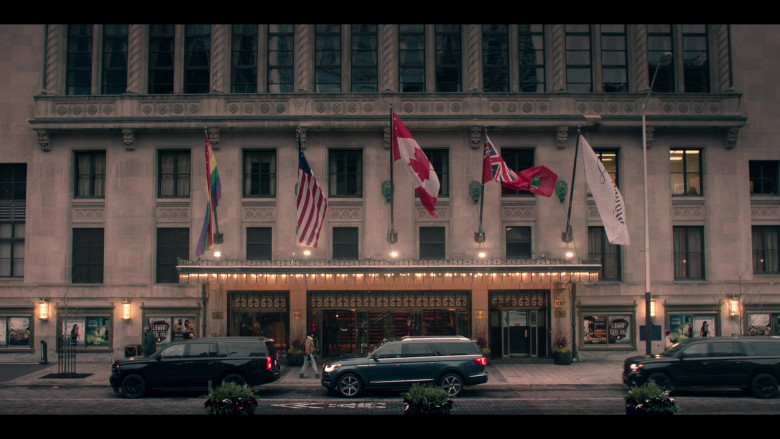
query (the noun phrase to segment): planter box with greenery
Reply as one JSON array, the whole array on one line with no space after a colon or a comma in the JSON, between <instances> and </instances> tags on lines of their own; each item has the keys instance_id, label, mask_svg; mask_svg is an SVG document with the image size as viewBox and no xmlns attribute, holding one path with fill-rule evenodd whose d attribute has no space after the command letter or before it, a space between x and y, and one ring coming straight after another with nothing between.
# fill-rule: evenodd
<instances>
[{"instance_id":1,"label":"planter box with greenery","mask_svg":"<svg viewBox=\"0 0 780 439\"><path fill-rule=\"evenodd\" d=\"M572 360L572 353L570 347L569 349L568 341L565 336L562 335L557 338L553 347L553 356L554 364L563 365L570 365Z\"/></svg>"},{"instance_id":2,"label":"planter box with greenery","mask_svg":"<svg viewBox=\"0 0 780 439\"><path fill-rule=\"evenodd\" d=\"M240 385L232 382L225 382L211 391L204 405L207 414L212 415L252 415L258 404L251 387L245 384Z\"/></svg>"},{"instance_id":3,"label":"planter box with greenery","mask_svg":"<svg viewBox=\"0 0 780 439\"><path fill-rule=\"evenodd\" d=\"M674 399L669 396L669 391L660 387L653 381L649 381L640 386L633 386L625 397L626 415L673 415L678 409Z\"/></svg>"},{"instance_id":4,"label":"planter box with greenery","mask_svg":"<svg viewBox=\"0 0 780 439\"><path fill-rule=\"evenodd\" d=\"M304 351L296 347L291 347L287 352L286 357L288 366L302 366L304 361Z\"/></svg>"},{"instance_id":5,"label":"planter box with greenery","mask_svg":"<svg viewBox=\"0 0 780 439\"><path fill-rule=\"evenodd\" d=\"M402 394L404 401L404 415L449 415L452 407L453 401L442 387L422 385L414 383L408 392Z\"/></svg>"}]
</instances>

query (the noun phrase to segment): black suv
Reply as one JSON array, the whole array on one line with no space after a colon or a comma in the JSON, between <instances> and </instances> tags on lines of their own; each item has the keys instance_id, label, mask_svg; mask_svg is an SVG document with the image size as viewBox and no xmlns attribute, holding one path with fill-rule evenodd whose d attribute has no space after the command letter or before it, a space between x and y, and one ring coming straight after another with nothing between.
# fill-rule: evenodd
<instances>
[{"instance_id":1,"label":"black suv","mask_svg":"<svg viewBox=\"0 0 780 439\"><path fill-rule=\"evenodd\" d=\"M661 387L669 389L715 387L731 387L749 389L758 398L772 398L777 394L780 377L780 337L714 337L687 339L674 345L659 355L632 357L625 360L622 378L627 386L640 385L647 381L654 381Z\"/></svg>"},{"instance_id":2,"label":"black suv","mask_svg":"<svg viewBox=\"0 0 780 439\"><path fill-rule=\"evenodd\" d=\"M384 388L407 387L414 383L430 383L442 386L451 396L457 395L465 385L473 385L487 382L486 360L475 342L463 336L411 336L396 340L384 342L364 357L334 359L324 363L321 384L329 390L337 392L346 397L355 397L365 388Z\"/></svg>"},{"instance_id":3,"label":"black suv","mask_svg":"<svg viewBox=\"0 0 780 439\"><path fill-rule=\"evenodd\" d=\"M261 337L216 337L197 339L173 343L148 357L134 357L115 361L111 367L110 385L114 390L129 398L137 398L143 396L147 390L167 390L182 389L195 390L218 386L221 382L233 382L255 386L271 382L280 379L280 368L274 340Z\"/></svg>"}]
</instances>

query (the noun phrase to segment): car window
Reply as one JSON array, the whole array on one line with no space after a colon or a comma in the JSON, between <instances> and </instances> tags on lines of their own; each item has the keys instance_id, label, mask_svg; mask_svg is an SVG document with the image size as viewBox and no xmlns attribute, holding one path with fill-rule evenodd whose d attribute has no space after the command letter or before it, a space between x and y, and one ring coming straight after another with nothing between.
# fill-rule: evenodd
<instances>
[{"instance_id":1,"label":"car window","mask_svg":"<svg viewBox=\"0 0 780 439\"><path fill-rule=\"evenodd\" d=\"M714 342L710 344L710 356L744 356L741 344L737 342Z\"/></svg>"},{"instance_id":2,"label":"car window","mask_svg":"<svg viewBox=\"0 0 780 439\"><path fill-rule=\"evenodd\" d=\"M161 358L165 359L170 358L180 358L184 357L186 344L178 344L172 345L167 347L162 350L160 354Z\"/></svg>"},{"instance_id":3,"label":"car window","mask_svg":"<svg viewBox=\"0 0 780 439\"><path fill-rule=\"evenodd\" d=\"M708 343L697 343L689 346L681 352L686 357L703 357L708 356Z\"/></svg>"},{"instance_id":4,"label":"car window","mask_svg":"<svg viewBox=\"0 0 780 439\"><path fill-rule=\"evenodd\" d=\"M404 343L403 346L403 357L419 357L430 356L434 355L429 344L427 343Z\"/></svg>"},{"instance_id":5,"label":"car window","mask_svg":"<svg viewBox=\"0 0 780 439\"><path fill-rule=\"evenodd\" d=\"M481 353L475 343L471 342L442 342L438 344L438 350L441 355L477 355Z\"/></svg>"},{"instance_id":6,"label":"car window","mask_svg":"<svg viewBox=\"0 0 780 439\"><path fill-rule=\"evenodd\" d=\"M257 343L227 343L226 345L228 357L263 357L267 356L265 346L265 344L259 342Z\"/></svg>"},{"instance_id":7,"label":"car window","mask_svg":"<svg viewBox=\"0 0 780 439\"><path fill-rule=\"evenodd\" d=\"M748 350L749 355L764 356L780 356L780 342L771 341L755 340L750 340L744 344L746 350Z\"/></svg>"},{"instance_id":8,"label":"car window","mask_svg":"<svg viewBox=\"0 0 780 439\"><path fill-rule=\"evenodd\" d=\"M379 358L396 358L401 357L402 353L402 349L401 344L397 343L391 343L378 347L374 355Z\"/></svg>"},{"instance_id":9,"label":"car window","mask_svg":"<svg viewBox=\"0 0 780 439\"><path fill-rule=\"evenodd\" d=\"M214 344L210 343L191 343L190 348L189 357L207 357L216 356L216 352Z\"/></svg>"}]
</instances>

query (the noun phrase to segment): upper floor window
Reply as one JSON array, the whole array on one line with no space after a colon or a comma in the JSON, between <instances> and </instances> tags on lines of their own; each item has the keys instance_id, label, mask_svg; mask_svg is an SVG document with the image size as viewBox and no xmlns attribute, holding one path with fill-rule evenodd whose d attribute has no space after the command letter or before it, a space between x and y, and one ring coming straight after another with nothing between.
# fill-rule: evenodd
<instances>
[{"instance_id":1,"label":"upper floor window","mask_svg":"<svg viewBox=\"0 0 780 439\"><path fill-rule=\"evenodd\" d=\"M185 41L183 91L185 93L208 93L210 89L210 60L211 38L211 24L200 24L198 25L185 25Z\"/></svg>"},{"instance_id":2,"label":"upper floor window","mask_svg":"<svg viewBox=\"0 0 780 439\"><path fill-rule=\"evenodd\" d=\"M758 274L765 273L780 274L780 260L778 257L778 251L780 248L780 227L776 226L752 226L752 247L753 273Z\"/></svg>"},{"instance_id":3,"label":"upper floor window","mask_svg":"<svg viewBox=\"0 0 780 439\"><path fill-rule=\"evenodd\" d=\"M780 162L776 161L749 161L750 193L760 195L780 195L778 191L778 185Z\"/></svg>"},{"instance_id":4,"label":"upper floor window","mask_svg":"<svg viewBox=\"0 0 780 439\"><path fill-rule=\"evenodd\" d=\"M106 24L103 27L102 94L120 94L125 92L127 88L127 64L128 42L128 33L129 25L125 24Z\"/></svg>"},{"instance_id":5,"label":"upper floor window","mask_svg":"<svg viewBox=\"0 0 780 439\"><path fill-rule=\"evenodd\" d=\"M340 197L362 197L362 150L356 149L345 149L341 150L335 149L329 152L329 196Z\"/></svg>"},{"instance_id":6,"label":"upper floor window","mask_svg":"<svg viewBox=\"0 0 780 439\"><path fill-rule=\"evenodd\" d=\"M93 32L93 25L89 24L69 24L67 27L67 56L66 79L66 94L71 95L87 95L91 93L92 71L92 54Z\"/></svg>"},{"instance_id":7,"label":"upper floor window","mask_svg":"<svg viewBox=\"0 0 780 439\"><path fill-rule=\"evenodd\" d=\"M485 92L509 92L509 42L508 25L504 24L482 24L482 31L483 88Z\"/></svg>"},{"instance_id":8,"label":"upper floor window","mask_svg":"<svg viewBox=\"0 0 780 439\"><path fill-rule=\"evenodd\" d=\"M23 277L24 269L25 221L26 177L26 164L0 164L0 207L5 213L0 218L0 277Z\"/></svg>"},{"instance_id":9,"label":"upper floor window","mask_svg":"<svg viewBox=\"0 0 780 439\"><path fill-rule=\"evenodd\" d=\"M189 197L190 193L190 150L161 150L158 154L158 197L162 198L167 197Z\"/></svg>"},{"instance_id":10,"label":"upper floor window","mask_svg":"<svg viewBox=\"0 0 780 439\"><path fill-rule=\"evenodd\" d=\"M294 78L293 74L294 70L294 25L290 24L269 24L267 38L268 38L267 61L267 84L269 93L287 93L293 91Z\"/></svg>"},{"instance_id":11,"label":"upper floor window","mask_svg":"<svg viewBox=\"0 0 780 439\"><path fill-rule=\"evenodd\" d=\"M419 227L419 251L420 259L446 259L446 242L445 227Z\"/></svg>"},{"instance_id":12,"label":"upper floor window","mask_svg":"<svg viewBox=\"0 0 780 439\"><path fill-rule=\"evenodd\" d=\"M704 279L704 243L703 228L698 226L674 226L673 231L674 261L674 276L676 280L685 279Z\"/></svg>"},{"instance_id":13,"label":"upper floor window","mask_svg":"<svg viewBox=\"0 0 780 439\"><path fill-rule=\"evenodd\" d=\"M148 90L149 94L171 94L174 90L174 63L175 41L175 25L171 24L153 24L149 26L149 51L148 74Z\"/></svg>"},{"instance_id":14,"label":"upper floor window","mask_svg":"<svg viewBox=\"0 0 780 439\"><path fill-rule=\"evenodd\" d=\"M605 169L615 185L619 187L618 170L618 149L596 149L594 152L603 165ZM590 187L586 184L587 194L591 195Z\"/></svg>"},{"instance_id":15,"label":"upper floor window","mask_svg":"<svg viewBox=\"0 0 780 439\"><path fill-rule=\"evenodd\" d=\"M523 226L505 226L506 252L506 259L513 259L532 258L532 232L531 227Z\"/></svg>"},{"instance_id":16,"label":"upper floor window","mask_svg":"<svg viewBox=\"0 0 780 439\"><path fill-rule=\"evenodd\" d=\"M178 283L178 273L176 269L179 259L185 260L189 259L189 228L157 228L157 235L156 274L156 283Z\"/></svg>"},{"instance_id":17,"label":"upper floor window","mask_svg":"<svg viewBox=\"0 0 780 439\"><path fill-rule=\"evenodd\" d=\"M516 172L519 172L534 166L534 150L531 148L501 148L501 155L508 167ZM528 191L510 189L503 186L501 186L502 196L529 196L533 198L534 194Z\"/></svg>"},{"instance_id":18,"label":"upper floor window","mask_svg":"<svg viewBox=\"0 0 780 439\"><path fill-rule=\"evenodd\" d=\"M342 69L341 60L342 49L341 44L341 25L335 24L315 24L315 60L314 64L315 72L315 91L319 93L326 92L341 92L341 73Z\"/></svg>"},{"instance_id":19,"label":"upper floor window","mask_svg":"<svg viewBox=\"0 0 780 439\"><path fill-rule=\"evenodd\" d=\"M619 24L601 24L601 53L602 63L601 67L602 81L602 88L604 92L628 92L627 54L626 31L625 25Z\"/></svg>"},{"instance_id":20,"label":"upper floor window","mask_svg":"<svg viewBox=\"0 0 780 439\"><path fill-rule=\"evenodd\" d=\"M0 164L0 201L22 201L26 199L26 164Z\"/></svg>"},{"instance_id":21,"label":"upper floor window","mask_svg":"<svg viewBox=\"0 0 780 439\"><path fill-rule=\"evenodd\" d=\"M105 184L106 155L104 151L79 151L75 153L75 173L74 196L77 198L104 198Z\"/></svg>"},{"instance_id":22,"label":"upper floor window","mask_svg":"<svg viewBox=\"0 0 780 439\"><path fill-rule=\"evenodd\" d=\"M378 50L377 46L378 36L376 24L351 25L351 91L359 93L362 92L376 92L378 89Z\"/></svg>"},{"instance_id":23,"label":"upper floor window","mask_svg":"<svg viewBox=\"0 0 780 439\"><path fill-rule=\"evenodd\" d=\"M244 150L243 197L275 197L276 170L276 152L273 150Z\"/></svg>"},{"instance_id":24,"label":"upper floor window","mask_svg":"<svg viewBox=\"0 0 780 439\"><path fill-rule=\"evenodd\" d=\"M104 252L104 229L100 228L78 228L73 230L72 255L72 283L103 283Z\"/></svg>"},{"instance_id":25,"label":"upper floor window","mask_svg":"<svg viewBox=\"0 0 780 439\"><path fill-rule=\"evenodd\" d=\"M462 42L461 25L457 24L435 24L435 74L436 92L462 92Z\"/></svg>"},{"instance_id":26,"label":"upper floor window","mask_svg":"<svg viewBox=\"0 0 780 439\"><path fill-rule=\"evenodd\" d=\"M249 260L272 260L272 227L248 227L246 230L246 258Z\"/></svg>"},{"instance_id":27,"label":"upper floor window","mask_svg":"<svg viewBox=\"0 0 780 439\"><path fill-rule=\"evenodd\" d=\"M700 149L672 149L670 152L670 166L672 189L672 195L702 195L702 161Z\"/></svg>"},{"instance_id":28,"label":"upper floor window","mask_svg":"<svg viewBox=\"0 0 780 439\"><path fill-rule=\"evenodd\" d=\"M333 227L333 245L332 249L333 259L358 259L359 255L359 231L357 227Z\"/></svg>"},{"instance_id":29,"label":"upper floor window","mask_svg":"<svg viewBox=\"0 0 780 439\"><path fill-rule=\"evenodd\" d=\"M590 25L582 25L566 24L565 29L566 76L567 85L566 89L570 92L585 93L593 91L592 82L591 40L590 29Z\"/></svg>"},{"instance_id":30,"label":"upper floor window","mask_svg":"<svg viewBox=\"0 0 780 439\"><path fill-rule=\"evenodd\" d=\"M684 91L690 93L704 93L710 91L709 76L709 62L707 36L707 25L699 24L701 25L681 25L682 35L683 64L684 84Z\"/></svg>"},{"instance_id":31,"label":"upper floor window","mask_svg":"<svg viewBox=\"0 0 780 439\"><path fill-rule=\"evenodd\" d=\"M231 26L232 32L231 57L231 93L257 93L258 57L258 24L235 24Z\"/></svg>"},{"instance_id":32,"label":"upper floor window","mask_svg":"<svg viewBox=\"0 0 780 439\"><path fill-rule=\"evenodd\" d=\"M604 226L588 227L588 257L599 261L601 268L599 274L599 280L620 280L621 274L620 267L620 246L609 243Z\"/></svg>"},{"instance_id":33,"label":"upper floor window","mask_svg":"<svg viewBox=\"0 0 780 439\"><path fill-rule=\"evenodd\" d=\"M434 169L440 182L440 186L439 197L449 197L449 150L440 148L425 148L423 150Z\"/></svg>"},{"instance_id":34,"label":"upper floor window","mask_svg":"<svg viewBox=\"0 0 780 439\"><path fill-rule=\"evenodd\" d=\"M545 92L545 59L544 25L538 24L519 24L518 29L519 73L520 92Z\"/></svg>"},{"instance_id":35,"label":"upper floor window","mask_svg":"<svg viewBox=\"0 0 780 439\"><path fill-rule=\"evenodd\" d=\"M675 81L674 70L674 62L668 62L659 66L658 65L664 53L674 53L672 26L668 24L655 24L651 25L647 25L647 37L649 80L651 80L657 67L658 71L654 85L653 91L658 92L674 92L674 85Z\"/></svg>"},{"instance_id":36,"label":"upper floor window","mask_svg":"<svg viewBox=\"0 0 780 439\"><path fill-rule=\"evenodd\" d=\"M399 24L399 90L402 92L425 92L425 25L421 24Z\"/></svg>"}]
</instances>

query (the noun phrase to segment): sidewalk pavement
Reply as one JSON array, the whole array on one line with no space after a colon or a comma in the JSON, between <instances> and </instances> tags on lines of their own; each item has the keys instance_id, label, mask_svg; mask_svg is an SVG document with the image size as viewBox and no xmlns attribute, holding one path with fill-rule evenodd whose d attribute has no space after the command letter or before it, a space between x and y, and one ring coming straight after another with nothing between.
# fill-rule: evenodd
<instances>
[{"instance_id":1,"label":"sidewalk pavement","mask_svg":"<svg viewBox=\"0 0 780 439\"><path fill-rule=\"evenodd\" d=\"M491 361L487 368L489 378L487 383L479 386L489 386L537 389L579 386L622 387L622 363L613 361L576 361L569 365L556 365L548 360L508 360L500 359ZM58 366L55 362L42 365L34 372L0 383L0 387L109 387L110 365L108 362L91 362L75 363L75 377L59 377ZM315 378L311 368L307 369L304 379L299 378L300 368L283 365L281 380L267 385L321 387L319 379Z\"/></svg>"}]
</instances>

